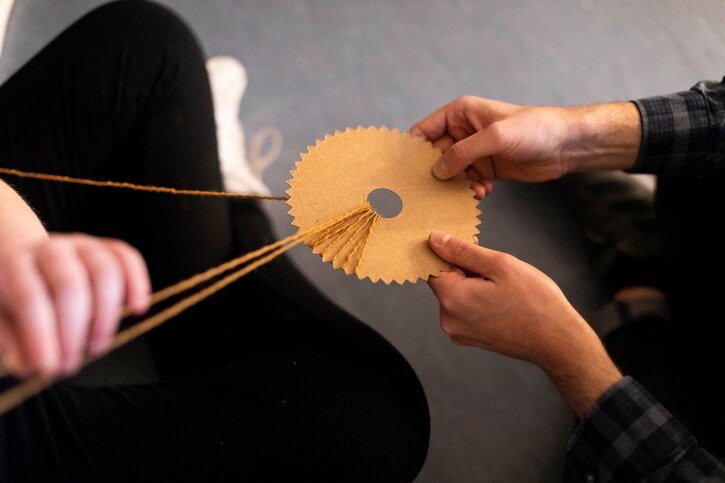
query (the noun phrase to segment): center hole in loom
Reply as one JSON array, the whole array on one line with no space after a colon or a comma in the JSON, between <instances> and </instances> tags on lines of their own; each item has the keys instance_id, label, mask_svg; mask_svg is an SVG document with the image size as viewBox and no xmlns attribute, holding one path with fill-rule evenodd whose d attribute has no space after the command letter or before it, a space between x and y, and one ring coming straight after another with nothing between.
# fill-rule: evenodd
<instances>
[{"instance_id":1,"label":"center hole in loom","mask_svg":"<svg viewBox=\"0 0 725 483\"><path fill-rule=\"evenodd\" d=\"M383 218L392 218L398 215L402 210L402 200L396 193L390 190L381 188L372 191L368 194L367 199L374 211Z\"/></svg>"}]
</instances>

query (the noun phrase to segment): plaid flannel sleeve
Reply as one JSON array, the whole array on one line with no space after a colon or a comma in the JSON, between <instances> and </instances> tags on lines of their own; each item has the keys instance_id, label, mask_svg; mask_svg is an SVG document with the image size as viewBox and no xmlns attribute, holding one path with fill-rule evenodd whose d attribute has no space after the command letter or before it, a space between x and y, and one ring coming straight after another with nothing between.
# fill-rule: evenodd
<instances>
[{"instance_id":1,"label":"plaid flannel sleeve","mask_svg":"<svg viewBox=\"0 0 725 483\"><path fill-rule=\"evenodd\" d=\"M576 429L569 442L567 453L568 464L575 474L588 483L615 481L677 481L690 482L725 481L725 465L698 445L692 434L641 386L631 378L625 377L613 386L600 398L587 416Z\"/></svg>"},{"instance_id":2,"label":"plaid flannel sleeve","mask_svg":"<svg viewBox=\"0 0 725 483\"><path fill-rule=\"evenodd\" d=\"M700 82L690 90L669 95L647 98L634 101L639 110L642 121L642 140L639 156L631 171L635 172L661 174L667 173L712 174L725 174L725 78L720 83L705 81Z\"/></svg>"}]
</instances>

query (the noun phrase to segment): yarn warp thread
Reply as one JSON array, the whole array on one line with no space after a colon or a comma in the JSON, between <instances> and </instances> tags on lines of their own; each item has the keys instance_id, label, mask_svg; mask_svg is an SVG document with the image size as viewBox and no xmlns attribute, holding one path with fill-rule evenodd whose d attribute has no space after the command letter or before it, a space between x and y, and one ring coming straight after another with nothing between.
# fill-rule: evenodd
<instances>
[{"instance_id":1,"label":"yarn warp thread","mask_svg":"<svg viewBox=\"0 0 725 483\"><path fill-rule=\"evenodd\" d=\"M211 296L256 269L272 261L301 242L319 244L335 244L341 239L343 245L335 255L340 263L354 271L361 258L368 240L380 216L366 202L343 214L251 252L247 253L183 280L152 294L151 299L152 306L170 298L192 290L213 279L217 280L185 297L159 312L116 334L113 338L107 353L129 343ZM197 190L188 190L110 181L103 181L24 171L0 167L0 173L13 176L102 187L109 187L168 194L236 198L252 198L270 200L286 200L284 197ZM0 415L21 404L26 400L57 382L60 378L44 376L34 376L0 393ZM106 354L94 356L85 356L82 367ZM0 366L0 377L7 375L8 371Z\"/></svg>"}]
</instances>

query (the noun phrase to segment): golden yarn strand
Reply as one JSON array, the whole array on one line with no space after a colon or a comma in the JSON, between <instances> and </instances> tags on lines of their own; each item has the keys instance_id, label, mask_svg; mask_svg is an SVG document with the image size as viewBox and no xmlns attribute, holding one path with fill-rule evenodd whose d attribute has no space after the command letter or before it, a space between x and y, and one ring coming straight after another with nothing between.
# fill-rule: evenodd
<instances>
[{"instance_id":1,"label":"golden yarn strand","mask_svg":"<svg viewBox=\"0 0 725 483\"><path fill-rule=\"evenodd\" d=\"M353 250L357 252L360 244L365 245L375 223L379 217L367 202L362 205L338 217L308 229L221 264L206 271L183 280L152 295L152 305L194 288L203 283L231 271L216 282L185 297L163 310L116 334L111 343L108 352L127 344L216 293L256 269L272 261L295 246L309 238L328 233L340 233L340 226L356 226L361 218L372 221L365 236ZM0 394L0 416L55 383L60 377L34 376L5 391ZM86 365L102 356L86 356L82 366Z\"/></svg>"},{"instance_id":2,"label":"golden yarn strand","mask_svg":"<svg viewBox=\"0 0 725 483\"><path fill-rule=\"evenodd\" d=\"M104 181L43 173L25 171L9 168L0 167L0 174L19 177L51 181L100 187L125 189L148 192L179 195L231 198L255 199L270 200L286 200L289 198L282 196L271 196L255 194L247 194L218 191L214 191L187 189L181 189L150 185L142 185L126 182L108 181Z\"/></svg>"},{"instance_id":3,"label":"golden yarn strand","mask_svg":"<svg viewBox=\"0 0 725 483\"><path fill-rule=\"evenodd\" d=\"M305 241L314 248L317 249L323 245L324 243L329 241L340 234L345 232L358 221L358 217L353 218L351 217L338 224L332 229L319 234L309 237Z\"/></svg>"},{"instance_id":4,"label":"golden yarn strand","mask_svg":"<svg viewBox=\"0 0 725 483\"><path fill-rule=\"evenodd\" d=\"M327 230L372 211L368 202L362 205L339 217L296 234L221 264L217 266L183 280L152 294L151 301L152 305L160 302L178 294L188 290L200 284L270 251L287 243L293 238L302 238L303 240L311 235L321 232L326 232Z\"/></svg>"},{"instance_id":5,"label":"golden yarn strand","mask_svg":"<svg viewBox=\"0 0 725 483\"><path fill-rule=\"evenodd\" d=\"M368 244L367 243L371 236L376 225L382 217L376 213L369 224L368 229L364 237L353 249L353 250L348 257L348 261L351 265L349 273L346 269L346 274L356 273L359 265L363 257ZM355 257L359 251L359 256Z\"/></svg>"},{"instance_id":6,"label":"golden yarn strand","mask_svg":"<svg viewBox=\"0 0 725 483\"><path fill-rule=\"evenodd\" d=\"M338 267L344 265L347 261L352 252L356 249L359 244L365 242L367 238L361 238L360 235L367 232L367 225L372 222L374 217L379 216L375 212L371 212L370 214L360 217L360 223L358 223L354 226L354 230L350 230L350 234L339 249L338 253L333 257L332 262L334 267Z\"/></svg>"},{"instance_id":7,"label":"golden yarn strand","mask_svg":"<svg viewBox=\"0 0 725 483\"><path fill-rule=\"evenodd\" d=\"M343 230L338 229L330 234L324 233L322 234L323 241L317 244L313 244L313 248L320 250L324 260L328 261L332 260L339 255L346 245L346 242L353 238L371 214L369 213L355 218L352 223Z\"/></svg>"}]
</instances>

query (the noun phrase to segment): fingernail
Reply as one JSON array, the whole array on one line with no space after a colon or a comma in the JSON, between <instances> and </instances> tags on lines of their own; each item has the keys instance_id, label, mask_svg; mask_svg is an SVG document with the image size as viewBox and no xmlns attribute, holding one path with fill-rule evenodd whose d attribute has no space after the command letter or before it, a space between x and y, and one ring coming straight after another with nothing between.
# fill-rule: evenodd
<instances>
[{"instance_id":1,"label":"fingernail","mask_svg":"<svg viewBox=\"0 0 725 483\"><path fill-rule=\"evenodd\" d=\"M440 231L433 231L429 237L430 243L437 246L443 246L447 242L450 237L450 235L444 232Z\"/></svg>"},{"instance_id":2,"label":"fingernail","mask_svg":"<svg viewBox=\"0 0 725 483\"><path fill-rule=\"evenodd\" d=\"M432 171L435 177L443 180L448 178L450 171L447 165L443 159L439 159L433 167Z\"/></svg>"},{"instance_id":3,"label":"fingernail","mask_svg":"<svg viewBox=\"0 0 725 483\"><path fill-rule=\"evenodd\" d=\"M105 339L101 338L97 338L90 341L89 348L90 353L95 356L99 356L99 355L103 354L106 349L107 344Z\"/></svg>"},{"instance_id":4,"label":"fingernail","mask_svg":"<svg viewBox=\"0 0 725 483\"><path fill-rule=\"evenodd\" d=\"M72 356L67 358L62 365L62 372L66 375L70 375L77 371L77 369L80 364L80 358L76 356Z\"/></svg>"},{"instance_id":5,"label":"fingernail","mask_svg":"<svg viewBox=\"0 0 725 483\"><path fill-rule=\"evenodd\" d=\"M470 166L466 171L466 178L471 181L476 182L481 182L482 179L480 174L474 169Z\"/></svg>"},{"instance_id":6,"label":"fingernail","mask_svg":"<svg viewBox=\"0 0 725 483\"><path fill-rule=\"evenodd\" d=\"M132 311L134 315L138 316L142 315L148 311L150 307L150 297L145 295L135 301L134 306Z\"/></svg>"}]
</instances>

